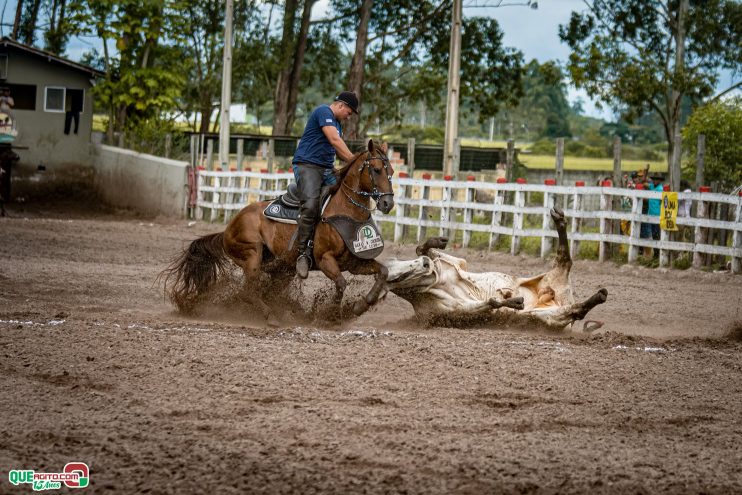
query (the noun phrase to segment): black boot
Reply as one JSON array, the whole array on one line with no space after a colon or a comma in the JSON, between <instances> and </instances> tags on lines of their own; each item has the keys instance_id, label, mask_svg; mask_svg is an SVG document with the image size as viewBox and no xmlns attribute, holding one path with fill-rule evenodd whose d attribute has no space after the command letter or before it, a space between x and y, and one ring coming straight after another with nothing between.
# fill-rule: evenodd
<instances>
[{"instance_id":1,"label":"black boot","mask_svg":"<svg viewBox=\"0 0 742 495\"><path fill-rule=\"evenodd\" d=\"M300 245L299 252L299 256L297 260L296 267L296 272L299 277L303 279L306 279L311 268L312 262L312 255L313 241L309 240L304 246Z\"/></svg>"}]
</instances>

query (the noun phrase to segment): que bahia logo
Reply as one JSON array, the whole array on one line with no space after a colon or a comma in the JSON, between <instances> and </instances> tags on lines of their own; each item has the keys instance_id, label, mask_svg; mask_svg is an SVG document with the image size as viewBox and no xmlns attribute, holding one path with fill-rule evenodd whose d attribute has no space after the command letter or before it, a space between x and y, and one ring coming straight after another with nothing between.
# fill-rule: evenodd
<instances>
[{"instance_id":1,"label":"que bahia logo","mask_svg":"<svg viewBox=\"0 0 742 495\"><path fill-rule=\"evenodd\" d=\"M73 488L86 488L89 484L89 469L86 463L78 462L70 462L65 465L62 473L47 473L37 472L33 470L11 470L8 475L10 483L16 486L20 484L31 484L34 491L39 491L55 489L60 489L63 483L66 487Z\"/></svg>"}]
</instances>

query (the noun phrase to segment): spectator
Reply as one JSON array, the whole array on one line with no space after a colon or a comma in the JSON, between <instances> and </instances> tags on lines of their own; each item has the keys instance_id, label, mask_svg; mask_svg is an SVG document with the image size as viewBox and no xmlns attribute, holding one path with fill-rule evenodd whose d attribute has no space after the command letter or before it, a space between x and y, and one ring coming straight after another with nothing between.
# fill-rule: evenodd
<instances>
[{"instance_id":1,"label":"spectator","mask_svg":"<svg viewBox=\"0 0 742 495\"><path fill-rule=\"evenodd\" d=\"M663 187L664 175L655 173L650 177L652 182L647 187L648 190L662 193ZM647 214L653 216L657 216L659 222L659 218L661 211L661 199L653 199L648 200ZM660 228L659 223L651 223L649 225L652 239L656 240L660 240ZM654 257L659 258L659 249L654 249Z\"/></svg>"},{"instance_id":2,"label":"spectator","mask_svg":"<svg viewBox=\"0 0 742 495\"><path fill-rule=\"evenodd\" d=\"M683 217L691 217L691 205L692 201L689 199L683 199L679 201L679 205L678 216ZM684 193L691 193L692 190L688 181L683 179L680 183L680 190Z\"/></svg>"},{"instance_id":3,"label":"spectator","mask_svg":"<svg viewBox=\"0 0 742 495\"><path fill-rule=\"evenodd\" d=\"M14 100L10 94L10 89L4 86L0 92L0 111L10 115L14 106Z\"/></svg>"}]
</instances>

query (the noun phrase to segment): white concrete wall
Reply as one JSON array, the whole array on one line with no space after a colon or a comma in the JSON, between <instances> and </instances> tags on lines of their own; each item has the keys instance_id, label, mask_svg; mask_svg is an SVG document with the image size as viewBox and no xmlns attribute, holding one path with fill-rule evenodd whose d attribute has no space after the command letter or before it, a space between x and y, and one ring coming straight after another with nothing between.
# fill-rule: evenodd
<instances>
[{"instance_id":1,"label":"white concrete wall","mask_svg":"<svg viewBox=\"0 0 742 495\"><path fill-rule=\"evenodd\" d=\"M95 170L94 186L104 201L112 206L131 209L150 215L159 215L184 218L186 214L186 203L188 195L187 169L188 163L154 156L105 145L96 145L92 163Z\"/></svg>"}]
</instances>

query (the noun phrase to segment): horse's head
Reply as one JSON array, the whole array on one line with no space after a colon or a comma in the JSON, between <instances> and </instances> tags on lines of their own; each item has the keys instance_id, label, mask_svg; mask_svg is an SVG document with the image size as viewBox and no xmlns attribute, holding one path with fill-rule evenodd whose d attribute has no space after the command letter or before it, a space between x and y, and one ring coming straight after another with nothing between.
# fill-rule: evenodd
<instances>
[{"instance_id":1,"label":"horse's head","mask_svg":"<svg viewBox=\"0 0 742 495\"><path fill-rule=\"evenodd\" d=\"M394 172L391 164L387 156L387 149L385 145L377 146L372 139L368 141L368 151L361 154L358 161L362 161L359 169L360 173L359 178L359 189L365 192L376 201L378 209L387 214L394 206L394 202L393 197L394 193L391 180Z\"/></svg>"}]
</instances>

